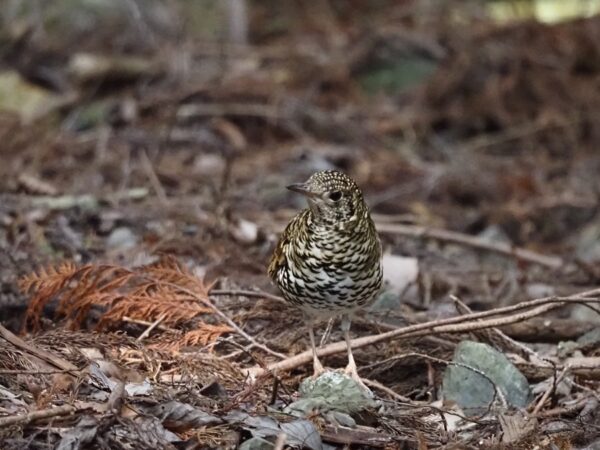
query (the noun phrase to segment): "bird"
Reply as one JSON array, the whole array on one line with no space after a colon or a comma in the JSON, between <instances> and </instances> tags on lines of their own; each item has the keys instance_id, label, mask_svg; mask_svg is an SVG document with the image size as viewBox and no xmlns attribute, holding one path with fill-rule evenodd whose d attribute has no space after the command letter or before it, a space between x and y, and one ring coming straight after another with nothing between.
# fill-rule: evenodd
<instances>
[{"instance_id":1,"label":"bird","mask_svg":"<svg viewBox=\"0 0 600 450\"><path fill-rule=\"evenodd\" d=\"M371 303L380 291L382 283L382 250L381 243L362 192L354 180L344 173L336 170L315 171L305 182L288 185L287 189L302 195L307 199L308 207L297 214L289 223L281 235L268 265L268 274L281 291L285 300L300 309L306 318L313 358L313 377L317 377L326 371L318 358L313 327L316 322L342 316L341 326L347 347L348 363L344 372L366 389L358 373L350 342L350 327L353 314L359 309Z\"/></svg>"}]
</instances>

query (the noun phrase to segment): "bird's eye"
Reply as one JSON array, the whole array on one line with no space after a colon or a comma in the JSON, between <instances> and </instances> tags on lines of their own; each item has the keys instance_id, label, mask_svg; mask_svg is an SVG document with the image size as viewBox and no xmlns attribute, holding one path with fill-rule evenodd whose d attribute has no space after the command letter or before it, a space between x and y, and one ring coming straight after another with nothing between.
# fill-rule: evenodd
<instances>
[{"instance_id":1,"label":"bird's eye","mask_svg":"<svg viewBox=\"0 0 600 450\"><path fill-rule=\"evenodd\" d=\"M335 191L330 194L329 193L329 198L333 201L339 201L342 197L342 192L339 191Z\"/></svg>"}]
</instances>

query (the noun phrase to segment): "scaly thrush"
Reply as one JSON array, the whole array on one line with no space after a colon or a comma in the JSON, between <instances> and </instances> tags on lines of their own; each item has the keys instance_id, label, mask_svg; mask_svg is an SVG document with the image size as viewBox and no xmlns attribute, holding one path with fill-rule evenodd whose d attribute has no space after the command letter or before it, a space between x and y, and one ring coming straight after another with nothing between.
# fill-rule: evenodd
<instances>
[{"instance_id":1,"label":"scaly thrush","mask_svg":"<svg viewBox=\"0 0 600 450\"><path fill-rule=\"evenodd\" d=\"M304 183L294 184L286 187L307 197L309 207L294 217L282 234L268 267L268 273L281 290L285 299L302 310L307 318L310 339L313 355L313 365L315 377L325 371L318 358L313 328L315 321L342 315L342 328L348 349L348 365L345 370L352 378L361 383L351 349L349 332L352 314L358 309L374 300L382 285L381 244L361 191L353 180L341 172L329 170L315 173Z\"/></svg>"}]
</instances>

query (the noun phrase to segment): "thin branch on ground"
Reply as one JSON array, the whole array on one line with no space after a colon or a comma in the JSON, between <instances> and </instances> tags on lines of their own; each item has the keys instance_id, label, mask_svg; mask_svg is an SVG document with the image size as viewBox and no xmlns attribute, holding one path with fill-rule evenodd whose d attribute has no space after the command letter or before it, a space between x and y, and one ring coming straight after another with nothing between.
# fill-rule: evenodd
<instances>
[{"instance_id":1,"label":"thin branch on ground","mask_svg":"<svg viewBox=\"0 0 600 450\"><path fill-rule=\"evenodd\" d=\"M140 341L141 341L150 335L150 334L155 328L159 326L162 321L167 317L167 313L162 313L156 320L150 324L148 326L140 336L135 340Z\"/></svg>"},{"instance_id":2,"label":"thin branch on ground","mask_svg":"<svg viewBox=\"0 0 600 450\"><path fill-rule=\"evenodd\" d=\"M563 379L566 375L570 368L569 366L566 366L558 375L554 374L552 383L550 385L546 390L534 407L532 412L532 416L536 416L539 413L547 399L548 399L553 392L555 392L558 385Z\"/></svg>"},{"instance_id":3,"label":"thin branch on ground","mask_svg":"<svg viewBox=\"0 0 600 450\"><path fill-rule=\"evenodd\" d=\"M28 375L26 374L37 375L47 375L62 374L76 372L82 372L83 370L50 370L25 369L0 369L0 375L17 375L21 374Z\"/></svg>"},{"instance_id":4,"label":"thin branch on ground","mask_svg":"<svg viewBox=\"0 0 600 450\"><path fill-rule=\"evenodd\" d=\"M525 249L502 243L494 242L490 242L481 238L461 233L442 229L437 229L420 226L385 223L376 224L378 232L383 233L401 235L427 239L431 239L458 244L475 248L481 250L498 253L506 256L513 257L518 260L537 264L554 269L558 269L564 265L564 261L561 257L544 255Z\"/></svg>"},{"instance_id":5,"label":"thin branch on ground","mask_svg":"<svg viewBox=\"0 0 600 450\"><path fill-rule=\"evenodd\" d=\"M256 347L280 359L287 359L286 355L276 352L265 345L260 343L242 329L231 319L211 302L207 302L191 290L177 284L168 282L161 281L160 283L174 288L190 296L204 305L208 305L213 311L233 329L239 334L254 345Z\"/></svg>"},{"instance_id":6,"label":"thin branch on ground","mask_svg":"<svg viewBox=\"0 0 600 450\"><path fill-rule=\"evenodd\" d=\"M525 345L514 340L499 329L495 327L490 330L497 335L502 341L514 350L517 350L530 357L530 361L537 364L538 362L545 366L553 366L550 362L546 361L536 352ZM468 314L473 312L469 306L467 305L455 295L450 295L450 298L461 308Z\"/></svg>"},{"instance_id":7,"label":"thin branch on ground","mask_svg":"<svg viewBox=\"0 0 600 450\"><path fill-rule=\"evenodd\" d=\"M153 325L153 322L146 321L139 319L135 319L127 316L123 316L125 317L122 317L121 321L138 325L149 327ZM159 323L153 328L159 329L163 331L167 331L176 332L177 330L173 328L162 325Z\"/></svg>"},{"instance_id":8,"label":"thin branch on ground","mask_svg":"<svg viewBox=\"0 0 600 450\"><path fill-rule=\"evenodd\" d=\"M592 397L584 397L566 406L558 407L551 409L546 410L538 412L538 418L547 418L565 416L572 415L579 411L583 409Z\"/></svg>"},{"instance_id":9,"label":"thin branch on ground","mask_svg":"<svg viewBox=\"0 0 600 450\"><path fill-rule=\"evenodd\" d=\"M414 337L443 333L459 333L495 327L520 322L547 312L569 303L592 302L600 302L599 299L590 297L600 294L600 288L567 297L551 297L541 298L506 307L455 317L413 325L379 334L353 339L351 343L352 348L358 348L394 339ZM287 371L312 361L312 352L308 350L294 356L270 365L268 370L281 371ZM346 348L345 342L340 341L328 345L317 350L317 355L323 357L344 352ZM252 373L261 373L261 369L256 367L248 370ZM513 312L515 313L502 317L491 317ZM529 311L519 312L524 309Z\"/></svg>"},{"instance_id":10,"label":"thin branch on ground","mask_svg":"<svg viewBox=\"0 0 600 450\"><path fill-rule=\"evenodd\" d=\"M449 361L428 355L416 352L407 353L393 356L384 360L369 365L360 369L363 370L370 369L381 365L411 357L414 357L423 359L448 366L462 367L479 375L488 381L492 386L494 390L494 395L487 408L486 414L490 411L497 397L505 408L509 406L508 405L505 397L497 385L489 376L479 369L463 363Z\"/></svg>"},{"instance_id":11,"label":"thin branch on ground","mask_svg":"<svg viewBox=\"0 0 600 450\"><path fill-rule=\"evenodd\" d=\"M0 324L0 336L11 344L27 353L31 354L59 369L69 372L78 372L78 368L68 361L50 352L26 342L22 339L11 332Z\"/></svg>"},{"instance_id":12,"label":"thin branch on ground","mask_svg":"<svg viewBox=\"0 0 600 450\"><path fill-rule=\"evenodd\" d=\"M386 386L375 380L366 379L361 377L362 382L369 387L379 390L387 394L394 399L403 402L410 403L414 402L409 398L397 393L391 389Z\"/></svg>"},{"instance_id":13,"label":"thin branch on ground","mask_svg":"<svg viewBox=\"0 0 600 450\"><path fill-rule=\"evenodd\" d=\"M12 425L24 425L36 420L51 418L53 417L69 415L74 413L78 410L74 406L68 405L58 406L58 407L34 411L24 414L8 416L0 418L0 428Z\"/></svg>"},{"instance_id":14,"label":"thin branch on ground","mask_svg":"<svg viewBox=\"0 0 600 450\"><path fill-rule=\"evenodd\" d=\"M407 236L424 239L432 239L444 242L461 245L484 251L496 253L522 261L536 264L553 269L558 269L564 266L565 262L563 259L557 256L545 255L529 250L508 244L497 242L491 242L482 238L458 232L442 229L431 228L423 226L399 224L384 221L376 223L377 231L382 234L390 234ZM275 231L281 232L285 225L279 223L275 225Z\"/></svg>"}]
</instances>

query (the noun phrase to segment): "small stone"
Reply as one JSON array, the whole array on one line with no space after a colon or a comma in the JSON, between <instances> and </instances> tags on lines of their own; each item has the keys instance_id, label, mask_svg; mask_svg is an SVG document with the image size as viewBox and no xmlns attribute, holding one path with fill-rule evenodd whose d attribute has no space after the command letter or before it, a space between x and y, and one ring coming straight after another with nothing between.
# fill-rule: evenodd
<instances>
[{"instance_id":1,"label":"small stone","mask_svg":"<svg viewBox=\"0 0 600 450\"><path fill-rule=\"evenodd\" d=\"M511 245L513 244L510 238L502 228L497 225L491 225L480 232L478 236L483 240L493 243L502 243L506 244Z\"/></svg>"},{"instance_id":2,"label":"small stone","mask_svg":"<svg viewBox=\"0 0 600 450\"><path fill-rule=\"evenodd\" d=\"M251 244L257 241L258 235L258 227L255 223L242 219L238 221L237 225L231 228L231 233L235 239L239 242L243 244Z\"/></svg>"},{"instance_id":3,"label":"small stone","mask_svg":"<svg viewBox=\"0 0 600 450\"><path fill-rule=\"evenodd\" d=\"M389 290L402 295L408 286L416 282L419 274L419 267L417 258L411 257L405 257L397 255L385 254L382 259L383 274L383 278L387 285Z\"/></svg>"},{"instance_id":4,"label":"small stone","mask_svg":"<svg viewBox=\"0 0 600 450\"><path fill-rule=\"evenodd\" d=\"M206 176L213 175L216 173L221 173L225 168L226 163L224 158L220 155L216 154L200 154L196 159L194 163L194 168L198 175L202 175Z\"/></svg>"},{"instance_id":5,"label":"small stone","mask_svg":"<svg viewBox=\"0 0 600 450\"><path fill-rule=\"evenodd\" d=\"M138 242L137 236L133 233L131 229L126 227L118 227L113 230L106 240L106 244L109 249L116 250L123 250L130 249L136 246Z\"/></svg>"},{"instance_id":6,"label":"small stone","mask_svg":"<svg viewBox=\"0 0 600 450\"><path fill-rule=\"evenodd\" d=\"M304 380L300 386L299 390L301 398L287 407L286 412L299 416L304 416L314 411L319 411L323 412L336 411L347 414L355 413L377 405L373 398L371 393L364 390L359 384L346 374L334 371L329 371L322 374L316 379L309 378Z\"/></svg>"},{"instance_id":7,"label":"small stone","mask_svg":"<svg viewBox=\"0 0 600 450\"><path fill-rule=\"evenodd\" d=\"M495 406L501 404L497 394L495 396L495 387L499 389L509 406L524 408L530 402L530 388L527 380L521 372L510 362L506 356L486 344L470 341L462 341L458 345L452 362L464 365L449 365L445 372L443 382L443 399L456 402L466 414L481 414L486 412L495 398L496 402ZM476 372L464 366L478 370L485 374L487 378ZM490 381L494 383L494 387Z\"/></svg>"},{"instance_id":8,"label":"small stone","mask_svg":"<svg viewBox=\"0 0 600 450\"><path fill-rule=\"evenodd\" d=\"M26 123L30 122L57 108L61 98L50 91L42 88L23 79L17 71L0 71L0 112L12 112L18 114L22 121Z\"/></svg>"}]
</instances>

